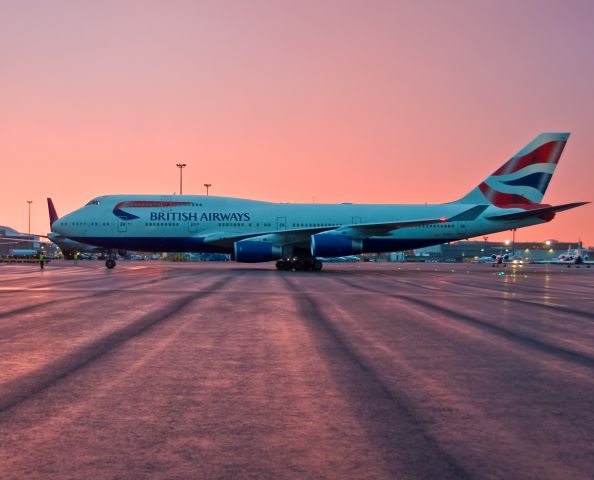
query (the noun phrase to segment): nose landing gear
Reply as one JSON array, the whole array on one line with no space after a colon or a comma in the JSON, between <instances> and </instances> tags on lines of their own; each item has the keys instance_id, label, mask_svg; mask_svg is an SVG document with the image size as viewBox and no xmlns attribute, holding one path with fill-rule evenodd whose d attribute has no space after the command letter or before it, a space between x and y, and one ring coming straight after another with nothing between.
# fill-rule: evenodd
<instances>
[{"instance_id":1,"label":"nose landing gear","mask_svg":"<svg viewBox=\"0 0 594 480\"><path fill-rule=\"evenodd\" d=\"M105 262L105 265L107 269L112 269L116 266L115 255L111 252L113 251L108 251L107 254L107 258Z\"/></svg>"}]
</instances>

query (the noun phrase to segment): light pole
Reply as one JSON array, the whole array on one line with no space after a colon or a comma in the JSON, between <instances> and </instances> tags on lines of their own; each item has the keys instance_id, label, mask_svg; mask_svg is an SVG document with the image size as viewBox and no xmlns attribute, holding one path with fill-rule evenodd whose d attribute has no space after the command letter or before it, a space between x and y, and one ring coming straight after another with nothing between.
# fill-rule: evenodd
<instances>
[{"instance_id":1,"label":"light pole","mask_svg":"<svg viewBox=\"0 0 594 480\"><path fill-rule=\"evenodd\" d=\"M186 168L186 164L181 164L179 163L175 165L180 169L180 195L184 194L183 193L182 186L182 171L185 166Z\"/></svg>"},{"instance_id":2,"label":"light pole","mask_svg":"<svg viewBox=\"0 0 594 480\"><path fill-rule=\"evenodd\" d=\"M209 189L212 185L213 184L205 183L204 185L206 188L206 194L208 197L209 193Z\"/></svg>"},{"instance_id":3,"label":"light pole","mask_svg":"<svg viewBox=\"0 0 594 480\"><path fill-rule=\"evenodd\" d=\"M33 201L29 200L27 200L28 206L28 233L30 236L30 230L31 230L30 226L31 214L31 203L33 203Z\"/></svg>"}]
</instances>

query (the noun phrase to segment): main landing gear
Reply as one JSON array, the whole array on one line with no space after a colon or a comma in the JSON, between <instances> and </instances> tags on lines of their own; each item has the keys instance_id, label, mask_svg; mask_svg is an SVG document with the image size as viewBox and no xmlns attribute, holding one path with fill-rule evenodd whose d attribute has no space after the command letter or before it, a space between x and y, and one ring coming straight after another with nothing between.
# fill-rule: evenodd
<instances>
[{"instance_id":1,"label":"main landing gear","mask_svg":"<svg viewBox=\"0 0 594 480\"><path fill-rule=\"evenodd\" d=\"M291 258L283 259L276 261L276 267L278 270L293 271L318 271L322 270L323 266L322 262L316 258L309 257L305 258L293 257Z\"/></svg>"}]
</instances>

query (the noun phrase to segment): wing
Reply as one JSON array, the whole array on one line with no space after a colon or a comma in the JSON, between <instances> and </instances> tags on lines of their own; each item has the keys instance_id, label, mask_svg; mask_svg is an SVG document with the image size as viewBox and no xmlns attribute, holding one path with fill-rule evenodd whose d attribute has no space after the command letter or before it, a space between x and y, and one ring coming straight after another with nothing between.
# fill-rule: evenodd
<instances>
[{"instance_id":1,"label":"wing","mask_svg":"<svg viewBox=\"0 0 594 480\"><path fill-rule=\"evenodd\" d=\"M268 241L272 243L287 245L292 245L307 241L311 235L325 231L333 230L337 227L331 226L324 227L316 227L297 229L283 230L245 234L237 234L221 232L217 232L210 234L203 238L204 243L224 247L232 248L235 242L251 238Z\"/></svg>"},{"instance_id":2,"label":"wing","mask_svg":"<svg viewBox=\"0 0 594 480\"><path fill-rule=\"evenodd\" d=\"M41 241L28 238L21 238L12 236L0 236L1 245L2 244L27 243L41 243ZM40 237L44 238L48 238L48 237L44 235L30 234Z\"/></svg>"},{"instance_id":3,"label":"wing","mask_svg":"<svg viewBox=\"0 0 594 480\"><path fill-rule=\"evenodd\" d=\"M337 226L330 226L283 230L274 231L249 234L240 234L236 235L220 232L210 234L203 238L204 243L225 247L232 247L235 242L247 239L251 239L268 242L272 244L283 245L296 245L302 243L308 243L312 235L319 233L332 231L341 234L348 235L354 238L366 238L372 236L379 236L386 235L393 230L431 224L442 223L452 221L443 217L438 218L372 223L352 224Z\"/></svg>"}]
</instances>

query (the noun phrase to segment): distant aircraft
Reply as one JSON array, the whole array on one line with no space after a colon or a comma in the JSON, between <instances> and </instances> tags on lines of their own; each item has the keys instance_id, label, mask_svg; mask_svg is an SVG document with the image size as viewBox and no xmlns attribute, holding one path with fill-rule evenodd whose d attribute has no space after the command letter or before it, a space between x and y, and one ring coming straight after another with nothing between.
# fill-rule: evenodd
<instances>
[{"instance_id":1,"label":"distant aircraft","mask_svg":"<svg viewBox=\"0 0 594 480\"><path fill-rule=\"evenodd\" d=\"M36 255L41 245L38 235L34 234L21 233L11 228L3 226L0 226L0 230L3 234L0 234L0 245L8 245L8 255L15 257L27 257ZM27 248L23 248L22 244L30 244Z\"/></svg>"},{"instance_id":2,"label":"distant aircraft","mask_svg":"<svg viewBox=\"0 0 594 480\"><path fill-rule=\"evenodd\" d=\"M236 262L263 262L277 260L277 269L321 270L322 264L317 257L333 257L412 249L548 222L558 213L590 202L579 202L553 206L540 204L570 133L542 133L464 197L450 203L426 205L281 204L250 200L210 196L108 195L95 198L79 209L52 223L53 231L73 240L102 247L111 251L105 265L109 268L115 267L114 251L118 249L149 251L230 253Z\"/></svg>"},{"instance_id":3,"label":"distant aircraft","mask_svg":"<svg viewBox=\"0 0 594 480\"><path fill-rule=\"evenodd\" d=\"M503 254L494 254L490 256L486 256L478 258L474 263L491 263L493 267L497 265L516 264L522 264L523 262L522 257L515 256L508 253Z\"/></svg>"},{"instance_id":4,"label":"distant aircraft","mask_svg":"<svg viewBox=\"0 0 594 480\"><path fill-rule=\"evenodd\" d=\"M569 247L567 253L564 253L558 256L557 260L540 260L534 263L544 264L565 265L569 268L574 265L578 268L582 265L586 265L586 268L590 268L594 261L589 261L588 255L582 253L581 249L579 247L572 251Z\"/></svg>"}]
</instances>

